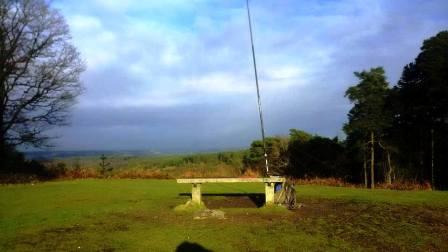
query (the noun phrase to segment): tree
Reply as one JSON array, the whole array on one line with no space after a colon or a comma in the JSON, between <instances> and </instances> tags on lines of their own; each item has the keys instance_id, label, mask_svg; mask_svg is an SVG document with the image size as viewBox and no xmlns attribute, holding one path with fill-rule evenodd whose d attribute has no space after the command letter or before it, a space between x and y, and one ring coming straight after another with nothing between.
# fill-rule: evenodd
<instances>
[{"instance_id":1,"label":"tree","mask_svg":"<svg viewBox=\"0 0 448 252\"><path fill-rule=\"evenodd\" d=\"M400 146L403 150L405 155L413 158L409 161L412 167L416 167L417 173L421 179L429 178L434 188L438 174L448 180L448 171L443 171L443 167L447 166L446 151L448 147L445 140L448 136L448 31L443 31L434 36L424 41L419 54L414 61L405 66L400 80L392 93L393 99L394 124L397 129L396 134L400 139Z\"/></svg>"},{"instance_id":2,"label":"tree","mask_svg":"<svg viewBox=\"0 0 448 252\"><path fill-rule=\"evenodd\" d=\"M288 146L288 138L286 137L276 136L278 137L268 137L265 139L266 149L271 168L269 169L275 174L280 174L284 176L285 170L288 166L288 158L287 154ZM244 155L243 160L244 165L246 168L255 169L261 172L259 173L264 173L264 153L263 142L260 140L256 140L252 142L248 152Z\"/></svg>"},{"instance_id":3,"label":"tree","mask_svg":"<svg viewBox=\"0 0 448 252\"><path fill-rule=\"evenodd\" d=\"M19 145L27 145L38 147L48 144L49 137L45 133L50 127L65 125L68 114L68 110L82 90L79 76L85 70L85 65L75 47L72 45L68 27L64 19L57 10L51 8L46 0L25 0L5 1L1 0L0 5L0 126L0 147L1 157L9 149L13 149Z\"/></svg>"},{"instance_id":4,"label":"tree","mask_svg":"<svg viewBox=\"0 0 448 252\"><path fill-rule=\"evenodd\" d=\"M309 133L301 130L295 129L290 129L290 141L293 142L300 141L298 142L304 143L312 139L313 138L312 134Z\"/></svg>"},{"instance_id":5,"label":"tree","mask_svg":"<svg viewBox=\"0 0 448 252\"><path fill-rule=\"evenodd\" d=\"M367 152L365 142L365 138L364 133L358 130L354 131L352 130L347 136L344 142L346 161L345 166L350 170L349 174L353 177L351 177L352 181L357 182L361 182L362 179L364 183L364 187L368 188L367 157L366 159ZM358 171L360 166L362 166L362 172Z\"/></svg>"},{"instance_id":6,"label":"tree","mask_svg":"<svg viewBox=\"0 0 448 252\"><path fill-rule=\"evenodd\" d=\"M370 71L354 72L355 76L361 81L356 85L348 88L345 95L354 105L352 109L349 112L348 116L349 122L344 126L344 130L348 135L360 133L365 145L369 147L370 161L370 184L373 189L375 185L375 146L380 140L385 128L390 124L389 117L385 111L385 100L389 92L388 83L386 80L384 69L380 67L370 69Z\"/></svg>"},{"instance_id":7,"label":"tree","mask_svg":"<svg viewBox=\"0 0 448 252\"><path fill-rule=\"evenodd\" d=\"M112 165L111 164L111 163L106 161L107 159L107 158L103 153L100 157L101 162L99 164L101 169L100 170L100 171L103 177L104 176L106 175L106 172L108 172L112 171L113 168L108 166Z\"/></svg>"},{"instance_id":8,"label":"tree","mask_svg":"<svg viewBox=\"0 0 448 252\"><path fill-rule=\"evenodd\" d=\"M297 177L305 178L310 177L346 177L347 173L346 172L345 167L342 163L345 157L344 152L344 147L339 142L337 138L332 139L315 135L314 136L304 131L294 129L290 129L290 141L288 147L289 167L288 174Z\"/></svg>"}]
</instances>

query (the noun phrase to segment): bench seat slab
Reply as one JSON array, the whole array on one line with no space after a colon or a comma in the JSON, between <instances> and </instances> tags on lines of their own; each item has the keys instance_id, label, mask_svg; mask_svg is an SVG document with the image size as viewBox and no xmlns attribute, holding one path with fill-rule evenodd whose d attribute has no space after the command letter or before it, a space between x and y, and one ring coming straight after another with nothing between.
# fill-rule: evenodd
<instances>
[{"instance_id":1,"label":"bench seat slab","mask_svg":"<svg viewBox=\"0 0 448 252\"><path fill-rule=\"evenodd\" d=\"M200 183L281 183L286 181L286 179L282 177L270 177L268 178L204 178L182 179L177 179L177 183L202 184Z\"/></svg>"}]
</instances>

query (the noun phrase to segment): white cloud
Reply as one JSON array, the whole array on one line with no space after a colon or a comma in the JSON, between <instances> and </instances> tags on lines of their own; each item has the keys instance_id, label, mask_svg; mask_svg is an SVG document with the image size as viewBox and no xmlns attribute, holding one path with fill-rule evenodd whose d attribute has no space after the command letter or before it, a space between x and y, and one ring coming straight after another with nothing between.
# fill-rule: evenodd
<instances>
[{"instance_id":1,"label":"white cloud","mask_svg":"<svg viewBox=\"0 0 448 252\"><path fill-rule=\"evenodd\" d=\"M67 17L70 29L76 45L81 52L83 58L86 59L89 71L112 64L117 60L117 56L118 42L116 32L111 30L106 29L100 19L96 17L84 15L75 15Z\"/></svg>"},{"instance_id":2,"label":"white cloud","mask_svg":"<svg viewBox=\"0 0 448 252\"><path fill-rule=\"evenodd\" d=\"M70 18L77 43L88 63L89 71L95 71L112 67L128 75L133 83L112 83L119 80L108 79L109 83L100 84L118 87L124 91L116 94L112 99L117 99L115 105L128 106L165 106L197 102L197 98L209 102L211 96L221 97L234 95L243 96L253 95L255 89L245 13L242 8L231 12L200 13L188 30L160 22L156 19L122 15L119 22L112 22L104 17L98 17L75 15ZM363 15L357 26L349 26L353 19L346 15L331 14L326 16L306 16L302 18L288 17L296 24L289 26L290 30L275 22L267 26L256 25L256 38L257 56L259 60L260 87L274 95L294 86L301 87L311 84L316 74L333 62L332 54L339 45L324 44L319 40L325 37L343 35L341 40L353 40L353 29L369 23L376 14ZM152 2L143 4L133 1L109 1L97 0L98 3L112 10L124 13L130 9L153 7L160 10L165 6ZM279 17L275 14L263 10L253 14L258 15L255 21L274 20ZM306 34L304 39L296 40L298 32L304 27L311 33ZM93 104L98 103L102 94L91 94ZM338 8L342 10L353 7L342 4ZM324 28L332 31L329 35L321 33ZM285 46L280 46L281 40L286 41ZM314 28L322 26L318 29L310 29L307 24ZM98 83L85 83L89 85L98 85ZM222 19L216 19L217 13ZM358 10L364 13L367 9ZM364 33L369 35L372 30Z\"/></svg>"},{"instance_id":3,"label":"white cloud","mask_svg":"<svg viewBox=\"0 0 448 252\"><path fill-rule=\"evenodd\" d=\"M72 15L74 16L69 16L68 21L69 25L72 29L72 31L77 32L88 30L88 31L101 29L102 28L102 24L100 20L98 18L90 16L82 15Z\"/></svg>"},{"instance_id":4,"label":"white cloud","mask_svg":"<svg viewBox=\"0 0 448 252\"><path fill-rule=\"evenodd\" d=\"M304 72L304 70L296 66L292 65L287 65L285 66L281 66L270 69L265 70L266 73L268 78L275 79L292 79L300 77Z\"/></svg>"},{"instance_id":5,"label":"white cloud","mask_svg":"<svg viewBox=\"0 0 448 252\"><path fill-rule=\"evenodd\" d=\"M99 0L90 1L92 0L86 0L95 3L96 7L104 9L111 12L118 13L125 13L131 11L147 11L166 12L167 9L172 10L180 10L191 9L207 0L167 0L163 1L157 0Z\"/></svg>"},{"instance_id":6,"label":"white cloud","mask_svg":"<svg viewBox=\"0 0 448 252\"><path fill-rule=\"evenodd\" d=\"M164 65L170 66L181 63L182 58L181 53L174 44L165 48L161 55L161 63L165 64Z\"/></svg>"},{"instance_id":7,"label":"white cloud","mask_svg":"<svg viewBox=\"0 0 448 252\"><path fill-rule=\"evenodd\" d=\"M249 81L247 77L230 73L218 72L214 72L212 73L207 73L201 76L189 79L183 80L183 88L188 89L192 89L198 93L202 93L218 95L229 94L245 94L249 93L253 91L252 87L248 85Z\"/></svg>"},{"instance_id":8,"label":"white cloud","mask_svg":"<svg viewBox=\"0 0 448 252\"><path fill-rule=\"evenodd\" d=\"M112 11L123 11L125 10L131 6L131 4L135 4L135 1L129 0L95 0L95 1L99 7L105 8Z\"/></svg>"}]
</instances>

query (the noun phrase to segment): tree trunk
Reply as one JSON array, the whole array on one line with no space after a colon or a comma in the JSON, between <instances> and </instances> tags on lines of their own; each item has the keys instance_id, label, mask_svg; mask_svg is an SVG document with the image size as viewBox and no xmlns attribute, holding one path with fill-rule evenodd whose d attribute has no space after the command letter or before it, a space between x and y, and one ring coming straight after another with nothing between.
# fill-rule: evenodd
<instances>
[{"instance_id":1,"label":"tree trunk","mask_svg":"<svg viewBox=\"0 0 448 252\"><path fill-rule=\"evenodd\" d=\"M374 147L375 142L374 137L374 133L372 130L371 135L371 145L370 149L371 155L370 165L371 173L371 189L374 189L375 187L374 169L375 158Z\"/></svg>"},{"instance_id":2,"label":"tree trunk","mask_svg":"<svg viewBox=\"0 0 448 252\"><path fill-rule=\"evenodd\" d=\"M367 169L367 161L366 152L364 148L363 149L363 164L364 180L364 187L367 188L368 186Z\"/></svg>"},{"instance_id":3,"label":"tree trunk","mask_svg":"<svg viewBox=\"0 0 448 252\"><path fill-rule=\"evenodd\" d=\"M435 129L431 128L431 185L433 190L435 190L435 185L434 168L434 130Z\"/></svg>"},{"instance_id":4,"label":"tree trunk","mask_svg":"<svg viewBox=\"0 0 448 252\"><path fill-rule=\"evenodd\" d=\"M6 143L3 135L1 131L0 134L0 173L3 170L8 169L4 166L6 165L7 157L7 152ZM1 128L1 124L0 126Z\"/></svg>"},{"instance_id":5,"label":"tree trunk","mask_svg":"<svg viewBox=\"0 0 448 252\"><path fill-rule=\"evenodd\" d=\"M386 183L389 185L393 184L392 183L392 178L393 168L391 164L391 156L390 151L387 150L386 152L387 158L387 162L388 170L386 176Z\"/></svg>"}]
</instances>

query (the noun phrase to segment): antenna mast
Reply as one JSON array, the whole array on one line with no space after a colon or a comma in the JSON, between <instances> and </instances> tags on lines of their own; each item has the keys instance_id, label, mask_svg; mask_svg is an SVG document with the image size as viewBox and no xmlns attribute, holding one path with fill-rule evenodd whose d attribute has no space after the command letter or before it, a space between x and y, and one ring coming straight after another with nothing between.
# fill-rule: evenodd
<instances>
[{"instance_id":1,"label":"antenna mast","mask_svg":"<svg viewBox=\"0 0 448 252\"><path fill-rule=\"evenodd\" d=\"M252 54L254 70L256 86L257 91L258 105L258 109L259 113L261 130L263 147L265 162L266 174L269 175L269 168L267 154L266 150L265 137L264 125L263 120L261 102L259 89L258 78L256 63L255 52L253 38L251 19L250 15L249 0L246 0L247 13L248 19L249 28L251 43Z\"/></svg>"}]
</instances>

